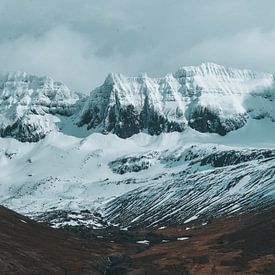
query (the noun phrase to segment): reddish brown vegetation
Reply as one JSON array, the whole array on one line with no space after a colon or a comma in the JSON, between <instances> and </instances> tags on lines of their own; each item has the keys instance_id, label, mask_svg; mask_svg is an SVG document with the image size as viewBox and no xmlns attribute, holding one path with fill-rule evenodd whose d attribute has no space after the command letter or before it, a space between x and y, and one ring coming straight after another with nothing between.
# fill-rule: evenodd
<instances>
[{"instance_id":1,"label":"reddish brown vegetation","mask_svg":"<svg viewBox=\"0 0 275 275\"><path fill-rule=\"evenodd\" d=\"M199 225L186 231L186 226L182 226L160 230L154 230L154 234L160 235L160 239L172 239L173 237L188 236L191 238L184 241L171 241L167 243L161 243L152 245L144 251L131 256L128 262L119 263L112 274L121 274L136 270L134 274L223 274L275 274L275 211L264 212L259 215L249 215L236 218L220 219L208 225L203 226ZM152 231L145 230L134 233L144 236L152 235Z\"/></svg>"},{"instance_id":2,"label":"reddish brown vegetation","mask_svg":"<svg viewBox=\"0 0 275 275\"><path fill-rule=\"evenodd\" d=\"M156 229L122 232L117 230L101 232L103 239L97 239L93 234L85 240L60 230L56 230L30 220L0 206L0 269L3 274L132 274L275 274L275 211L264 212L259 215L249 215L236 218L221 219L204 226L196 224L188 225L192 229L186 230L186 226L180 226L161 230ZM136 244L136 240L148 239L152 243L148 246ZM183 237L190 236L188 240L178 241L176 237ZM166 243L162 243L162 240L170 240Z\"/></svg>"},{"instance_id":3,"label":"reddish brown vegetation","mask_svg":"<svg viewBox=\"0 0 275 275\"><path fill-rule=\"evenodd\" d=\"M97 247L83 240L79 240L71 235L59 230L52 229L45 225L32 221L5 208L0 207L0 266L1 274L86 274L101 274L106 262L101 256L108 251L106 247Z\"/></svg>"}]
</instances>

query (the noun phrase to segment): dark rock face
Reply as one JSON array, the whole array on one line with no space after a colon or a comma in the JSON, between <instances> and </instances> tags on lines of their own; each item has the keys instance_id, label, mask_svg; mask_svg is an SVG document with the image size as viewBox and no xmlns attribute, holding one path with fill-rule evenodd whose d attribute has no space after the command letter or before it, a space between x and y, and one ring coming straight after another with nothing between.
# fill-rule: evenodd
<instances>
[{"instance_id":1,"label":"dark rock face","mask_svg":"<svg viewBox=\"0 0 275 275\"><path fill-rule=\"evenodd\" d=\"M275 150L268 150L261 149L263 150L252 149L254 150L242 151L232 150L214 153L205 157L200 160L200 164L203 165L211 164L212 167L222 167L232 165L236 165L240 163L247 162L252 160L256 160L267 159L275 158Z\"/></svg>"},{"instance_id":2,"label":"dark rock face","mask_svg":"<svg viewBox=\"0 0 275 275\"><path fill-rule=\"evenodd\" d=\"M77 126L87 125L87 129L95 128L102 124L103 131L108 132L112 132L122 138L127 138L140 132L144 131L151 135L158 135L162 133L175 132L183 132L187 126L183 120L170 119L154 110L154 106L148 104L148 98L146 98L141 113L132 105L122 105L117 97L114 105L99 107L93 105L85 112L83 114ZM200 132L218 133L220 135L224 136L229 132L241 128L246 124L248 117L246 114L235 114L230 118L224 118L217 111L208 109L207 108L197 107L191 114L188 120L188 125L192 128ZM101 111L106 107L105 111Z\"/></svg>"},{"instance_id":3,"label":"dark rock face","mask_svg":"<svg viewBox=\"0 0 275 275\"><path fill-rule=\"evenodd\" d=\"M162 115L159 114L150 106L148 97L145 97L143 108L140 115L141 128L143 129L147 129L148 133L151 135L158 135L162 133L163 132L172 132L176 131L178 132L182 132L186 129L186 124L183 122L171 120L168 119Z\"/></svg>"},{"instance_id":4,"label":"dark rock face","mask_svg":"<svg viewBox=\"0 0 275 275\"><path fill-rule=\"evenodd\" d=\"M189 162L188 167L193 167L198 164L200 167L207 166L213 168L223 167L241 164L251 161L262 160L270 160L275 159L275 149L248 149L242 150L238 149L222 150L217 149L216 146L212 147L210 152L203 151L193 144L190 148L179 153L164 155L159 158L161 162L166 167L171 167L176 165L177 163L182 164L182 162Z\"/></svg>"},{"instance_id":5,"label":"dark rock face","mask_svg":"<svg viewBox=\"0 0 275 275\"><path fill-rule=\"evenodd\" d=\"M144 111L139 114L132 105L128 105L127 107L119 108L119 104L111 107L108 111L108 115L104 122L104 130L108 132L112 132L116 134L122 138L127 138L131 136L140 132L145 131L152 135L158 135L162 133L175 131L180 132L184 131L186 127L185 123L170 121L163 116L151 110Z\"/></svg>"},{"instance_id":6,"label":"dark rock face","mask_svg":"<svg viewBox=\"0 0 275 275\"><path fill-rule=\"evenodd\" d=\"M41 130L37 125L25 123L24 120L17 120L13 125L9 125L5 128L4 129L0 129L0 136L3 137L14 137L18 140L22 142L36 142L42 139L46 136L46 133Z\"/></svg>"},{"instance_id":7,"label":"dark rock face","mask_svg":"<svg viewBox=\"0 0 275 275\"><path fill-rule=\"evenodd\" d=\"M223 136L227 134L228 132L239 129L245 125L247 121L247 116L243 114L235 114L231 119L227 118L226 119L219 116L218 112L216 111L205 108L197 108L192 114L189 121L189 126L194 129L200 132L218 133L219 134Z\"/></svg>"},{"instance_id":8,"label":"dark rock face","mask_svg":"<svg viewBox=\"0 0 275 275\"><path fill-rule=\"evenodd\" d=\"M109 167L111 168L114 173L122 174L134 172L137 172L148 169L157 158L158 160L159 152L151 152L146 154L138 156L126 156L128 157L118 159L109 163Z\"/></svg>"},{"instance_id":9,"label":"dark rock face","mask_svg":"<svg viewBox=\"0 0 275 275\"><path fill-rule=\"evenodd\" d=\"M77 125L80 127L86 125L88 130L90 129L99 127L104 132L111 132L122 138L126 138L143 131L151 135L158 135L162 133L172 132L176 131L181 132L185 131L186 125L184 122L170 120L164 116L154 111L153 107L145 104L141 112L140 112L132 105L121 106L119 99L116 99L116 104L112 105L107 105L98 107L92 104L87 109L82 115Z\"/></svg>"},{"instance_id":10,"label":"dark rock face","mask_svg":"<svg viewBox=\"0 0 275 275\"><path fill-rule=\"evenodd\" d=\"M94 107L88 110L84 113L82 115L82 119L77 124L78 127L83 127L81 126L87 125L87 130L92 129L90 128L95 128L101 123L100 112L99 108L96 106L94 106Z\"/></svg>"},{"instance_id":11,"label":"dark rock face","mask_svg":"<svg viewBox=\"0 0 275 275\"><path fill-rule=\"evenodd\" d=\"M139 115L132 105L129 105L125 108L120 108L120 104L119 103L116 105L111 107L108 112L108 116L105 120L105 125L104 129L108 132L112 132L116 134L120 137L123 138L127 138L131 136L140 132L140 122Z\"/></svg>"}]
</instances>

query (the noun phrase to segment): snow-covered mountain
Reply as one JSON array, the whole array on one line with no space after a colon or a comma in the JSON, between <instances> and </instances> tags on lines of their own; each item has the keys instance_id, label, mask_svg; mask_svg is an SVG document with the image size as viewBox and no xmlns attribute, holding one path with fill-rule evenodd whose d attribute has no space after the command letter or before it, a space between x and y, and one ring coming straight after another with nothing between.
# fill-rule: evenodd
<instances>
[{"instance_id":1,"label":"snow-covered mountain","mask_svg":"<svg viewBox=\"0 0 275 275\"><path fill-rule=\"evenodd\" d=\"M177 220L183 222L194 216L217 214L217 207L223 215L243 211L248 204L252 208L274 202L275 186L274 170L275 172L274 145L275 129L272 122L263 118L260 128L256 121L225 136L220 136L216 134L200 133L192 129L187 130L183 133L168 133L155 136L140 133L127 139L120 138L113 134L105 135L95 133L85 138L77 138L58 133L52 133L38 143L23 143L11 138L0 138L0 203L26 215L51 222L57 226L68 224L73 225L82 224L98 226L104 221L127 226L132 225L149 225L155 221L155 225L169 223L173 217L173 208L177 214ZM144 219L135 222L135 218L144 213ZM169 213L170 219L159 219ZM252 137L247 141L247 136Z\"/></svg>"},{"instance_id":2,"label":"snow-covered mountain","mask_svg":"<svg viewBox=\"0 0 275 275\"><path fill-rule=\"evenodd\" d=\"M273 74L257 73L247 70L239 70L225 67L211 63L203 64L196 67L183 67L173 74L169 74L162 78L150 78L145 74L138 77L126 77L120 74L110 74L106 79L103 85L91 92L90 98L86 103L80 114L78 125L82 126L86 124L88 128L93 128L108 132L113 132L124 139L142 131L153 135L165 132L184 131L188 126L198 131L203 132L217 133L223 135L244 126L250 118L257 119L267 117L275 121L275 93L274 78Z\"/></svg>"},{"instance_id":3,"label":"snow-covered mountain","mask_svg":"<svg viewBox=\"0 0 275 275\"><path fill-rule=\"evenodd\" d=\"M81 96L71 91L62 83L53 81L53 79L48 77L38 77L33 75L29 75L25 73L11 73L0 76L0 136L4 137L11 136L16 138L21 141L27 141L34 142L43 138L49 133L58 129L56 124L60 121L56 115L70 116L77 111L76 102L80 100Z\"/></svg>"},{"instance_id":4,"label":"snow-covered mountain","mask_svg":"<svg viewBox=\"0 0 275 275\"><path fill-rule=\"evenodd\" d=\"M71 135L86 136L92 132L113 132L124 139L140 132L145 132L152 135L174 131L181 132L190 127L201 132L217 133L223 135L233 130L243 127L249 119L260 119L266 117L274 121L275 117L274 75L243 70L232 69L211 63L207 63L196 67L183 67L173 74L160 78L151 78L144 74L138 77L127 77L120 74L109 74L102 86L93 90L89 97L71 91L63 84L48 77L38 77L22 73L5 74L0 77L0 133L1 137L12 136L21 141L37 141L43 138L52 131L62 131Z\"/></svg>"},{"instance_id":5,"label":"snow-covered mountain","mask_svg":"<svg viewBox=\"0 0 275 275\"><path fill-rule=\"evenodd\" d=\"M175 73L161 78L150 78L146 75L131 78L116 74L110 74L102 85L91 92L90 96L83 96L69 90L66 86L47 77L38 77L25 74L10 74L1 77L0 94L0 193L0 204L37 219L47 221L56 226L83 224L96 227L111 223L123 226L157 226L197 219L207 220L220 215L230 215L272 206L275 200L275 92L274 75L227 68L209 62L196 67L183 67Z\"/></svg>"}]
</instances>

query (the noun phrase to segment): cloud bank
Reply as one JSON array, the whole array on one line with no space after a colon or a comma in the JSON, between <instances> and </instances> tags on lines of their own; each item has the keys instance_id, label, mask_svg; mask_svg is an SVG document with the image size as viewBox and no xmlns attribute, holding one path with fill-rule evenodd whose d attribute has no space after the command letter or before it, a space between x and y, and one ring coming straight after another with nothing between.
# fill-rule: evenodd
<instances>
[{"instance_id":1,"label":"cloud bank","mask_svg":"<svg viewBox=\"0 0 275 275\"><path fill-rule=\"evenodd\" d=\"M273 19L274 1L234 0L230 1L220 0L200 0L196 1L172 0L129 1L125 0L84 0L80 1L72 0L45 1L41 0L0 0L0 72L20 70L41 75L50 75L56 79L64 82L70 87L79 91L87 92L104 81L105 76L110 72L119 72L129 75L134 75L144 71L153 76L161 75L171 72L184 65L194 65L207 61L211 61L235 67L248 68L260 71L275 72L275 24Z\"/></svg>"}]
</instances>

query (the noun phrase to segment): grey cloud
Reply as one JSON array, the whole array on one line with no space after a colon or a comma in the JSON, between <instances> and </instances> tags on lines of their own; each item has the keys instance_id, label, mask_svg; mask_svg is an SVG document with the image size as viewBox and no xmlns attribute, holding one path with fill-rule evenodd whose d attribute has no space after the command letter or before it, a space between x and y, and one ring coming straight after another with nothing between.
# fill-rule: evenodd
<instances>
[{"instance_id":1,"label":"grey cloud","mask_svg":"<svg viewBox=\"0 0 275 275\"><path fill-rule=\"evenodd\" d=\"M161 75L175 70L182 65L197 64L203 61L210 61L238 67L246 67L258 70L275 71L274 52L273 54L275 24L273 18L275 3L271 0L234 0L230 1L222 0L199 0L195 1L179 0L141 0L137 1L121 0L54 0L0 0L0 71L19 70L40 74L52 75L55 79L63 81L73 88L87 91L101 83L109 71L117 71L130 75L145 71L154 76Z\"/></svg>"},{"instance_id":2,"label":"grey cloud","mask_svg":"<svg viewBox=\"0 0 275 275\"><path fill-rule=\"evenodd\" d=\"M182 58L191 62L193 61L198 62L210 60L214 62L219 62L225 65L232 66L236 66L240 68L250 68L256 70L262 71L275 72L275 54L274 50L275 40L275 30L269 31L264 31L260 29L255 29L250 31L238 33L234 35L211 39L203 41L184 53Z\"/></svg>"}]
</instances>

